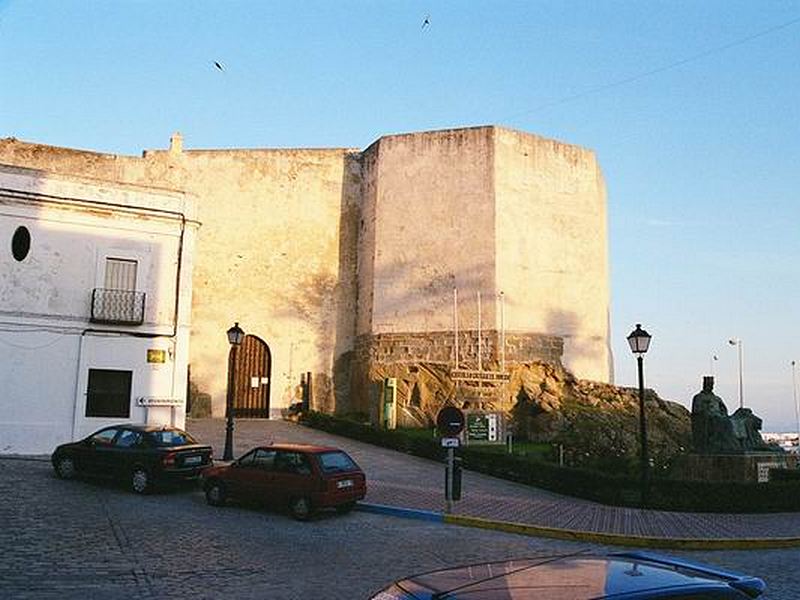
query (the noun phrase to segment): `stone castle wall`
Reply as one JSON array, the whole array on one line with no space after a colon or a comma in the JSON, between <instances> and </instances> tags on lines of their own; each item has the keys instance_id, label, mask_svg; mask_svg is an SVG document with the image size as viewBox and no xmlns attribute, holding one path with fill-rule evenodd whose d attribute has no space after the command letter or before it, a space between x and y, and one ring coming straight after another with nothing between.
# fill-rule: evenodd
<instances>
[{"instance_id":1,"label":"stone castle wall","mask_svg":"<svg viewBox=\"0 0 800 600\"><path fill-rule=\"evenodd\" d=\"M342 411L369 400L351 382L361 380L362 340L376 339L394 355L407 346L411 355L448 353L446 334L429 333L452 329L453 287L459 290L459 319L462 330L475 330L478 317L477 292L481 292L483 331L505 328L524 339L564 339L564 362L581 377L607 381L611 378L607 328L608 292L605 192L593 153L577 147L493 126L386 136L362 152L350 149L184 150L176 137L168 150L145 151L141 157L97 153L26 143L11 139L0 140L0 163L121 182L183 190L198 197L199 230L194 261L191 352L191 376L197 391L211 395L214 416L222 416L225 396L226 330L234 321L269 344L272 356L271 406L285 407L294 399L301 373L312 372L315 407ZM523 360L556 358L547 348L520 342ZM404 335L408 343L389 341Z\"/></svg>"},{"instance_id":2,"label":"stone castle wall","mask_svg":"<svg viewBox=\"0 0 800 600\"><path fill-rule=\"evenodd\" d=\"M356 293L355 288L357 218L361 187L359 154L346 149L318 150L181 150L179 140L170 151L146 151L142 157L121 156L52 147L6 139L0 141L0 162L60 173L189 191L198 197L198 218L201 222L194 259L194 292L192 305L191 374L196 391L210 395L215 416L224 414L228 343L224 332L237 320L245 330L267 341L272 355L271 407L288 406L304 372L314 373L315 402L322 408L334 409L332 373L336 358L353 347Z\"/></svg>"},{"instance_id":3,"label":"stone castle wall","mask_svg":"<svg viewBox=\"0 0 800 600\"><path fill-rule=\"evenodd\" d=\"M482 127L438 132L384 136L368 149L370 167L364 169L364 181L371 191L368 204L369 218L364 219L363 237L360 241L360 310L364 316L358 322L358 333L419 332L451 329L453 288L465 290L460 306L467 320L474 311L475 291L482 291L487 298L495 292L494 231L494 208L492 174L493 127ZM487 328L495 325L488 321Z\"/></svg>"},{"instance_id":4,"label":"stone castle wall","mask_svg":"<svg viewBox=\"0 0 800 600\"><path fill-rule=\"evenodd\" d=\"M609 311L610 299L605 185L594 153L583 148L506 129L496 129L494 179L495 184L497 288L505 294L505 320L507 329L544 332L564 338L564 366L584 379L607 382L614 381L609 341Z\"/></svg>"},{"instance_id":5,"label":"stone castle wall","mask_svg":"<svg viewBox=\"0 0 800 600\"><path fill-rule=\"evenodd\" d=\"M455 339L452 331L438 331L423 333L389 333L357 336L355 343L355 355L358 362L364 364L373 363L390 364L403 362L414 363L436 363L455 366ZM480 356L483 369L497 368L502 359L509 363L536 361L560 364L563 351L563 340L555 336L505 332L505 356L501 356L501 333L496 331L485 331L481 333ZM459 368L476 369L478 364L478 331L463 331L458 334Z\"/></svg>"},{"instance_id":6,"label":"stone castle wall","mask_svg":"<svg viewBox=\"0 0 800 600\"><path fill-rule=\"evenodd\" d=\"M425 405L426 418L432 418L446 399L457 392L450 374L455 368L455 337L453 331L438 331L423 333L390 333L361 335L356 338L353 385L355 402L348 408L376 417L376 408L383 378L387 376L400 378L398 403L401 411L414 410L411 392L414 382L418 384L420 403ZM501 354L503 335L495 330L483 331L480 336L480 360L478 331L459 331L458 340L459 369L477 370L479 364L484 371L512 370L517 365L536 361L560 366L564 340L555 336L514 332L505 332L505 355ZM496 406L510 407L498 396ZM507 391L504 386L496 388L498 393ZM425 422L420 412L418 424ZM411 427L414 422L405 422Z\"/></svg>"}]
</instances>

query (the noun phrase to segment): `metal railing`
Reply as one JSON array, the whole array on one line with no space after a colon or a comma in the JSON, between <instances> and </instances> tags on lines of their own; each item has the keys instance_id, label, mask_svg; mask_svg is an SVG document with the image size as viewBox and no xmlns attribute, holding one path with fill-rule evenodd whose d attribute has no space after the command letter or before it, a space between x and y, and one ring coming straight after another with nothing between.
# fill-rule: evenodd
<instances>
[{"instance_id":1,"label":"metal railing","mask_svg":"<svg viewBox=\"0 0 800 600\"><path fill-rule=\"evenodd\" d=\"M139 325L144 322L145 293L136 291L96 288L92 292L91 315L91 322L96 323Z\"/></svg>"}]
</instances>

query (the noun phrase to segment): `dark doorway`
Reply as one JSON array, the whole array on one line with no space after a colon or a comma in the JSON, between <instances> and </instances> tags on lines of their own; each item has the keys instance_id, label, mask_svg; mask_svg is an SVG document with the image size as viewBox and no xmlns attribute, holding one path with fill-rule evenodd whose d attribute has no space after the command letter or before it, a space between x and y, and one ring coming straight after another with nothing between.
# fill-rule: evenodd
<instances>
[{"instance_id":1,"label":"dark doorway","mask_svg":"<svg viewBox=\"0 0 800 600\"><path fill-rule=\"evenodd\" d=\"M270 418L271 354L268 345L258 337L248 334L244 339L242 344L238 351L235 379L235 388L233 401L234 417L241 418ZM232 349L229 358L229 364L232 359Z\"/></svg>"}]
</instances>

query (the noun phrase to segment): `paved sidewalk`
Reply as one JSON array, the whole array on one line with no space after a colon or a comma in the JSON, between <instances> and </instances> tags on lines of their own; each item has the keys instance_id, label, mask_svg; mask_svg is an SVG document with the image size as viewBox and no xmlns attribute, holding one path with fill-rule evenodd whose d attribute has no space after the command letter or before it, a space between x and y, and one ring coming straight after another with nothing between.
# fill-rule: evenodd
<instances>
[{"instance_id":1,"label":"paved sidewalk","mask_svg":"<svg viewBox=\"0 0 800 600\"><path fill-rule=\"evenodd\" d=\"M501 480L474 472L464 471L461 502L455 503L453 516L444 517L445 521L466 525L508 530L529 534L616 544L655 547L716 548L752 548L800 546L800 513L731 514L682 513L607 506ZM333 445L346 449L367 472L368 494L364 502L373 505L441 513L444 509L444 467L442 463L412 456L283 421L237 420L234 435L234 453L237 457L252 446L270 442L301 442ZM213 445L216 458L222 456L226 424L220 419L188 420L187 429L203 441Z\"/></svg>"}]
</instances>

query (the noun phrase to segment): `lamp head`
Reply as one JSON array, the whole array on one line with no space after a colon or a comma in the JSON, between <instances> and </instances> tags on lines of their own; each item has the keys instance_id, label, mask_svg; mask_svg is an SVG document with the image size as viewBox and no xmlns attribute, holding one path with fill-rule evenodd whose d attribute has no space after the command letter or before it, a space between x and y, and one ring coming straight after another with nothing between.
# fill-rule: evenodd
<instances>
[{"instance_id":1,"label":"lamp head","mask_svg":"<svg viewBox=\"0 0 800 600\"><path fill-rule=\"evenodd\" d=\"M642 355L647 352L649 345L652 336L641 328L641 324L636 324L636 328L627 338L628 342L633 353Z\"/></svg>"},{"instance_id":2,"label":"lamp head","mask_svg":"<svg viewBox=\"0 0 800 600\"><path fill-rule=\"evenodd\" d=\"M230 344L236 346L240 345L244 339L245 333L239 326L238 322L235 322L234 326L227 330L227 337Z\"/></svg>"}]
</instances>

